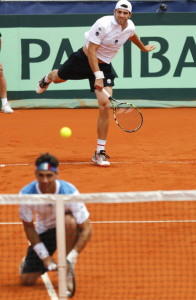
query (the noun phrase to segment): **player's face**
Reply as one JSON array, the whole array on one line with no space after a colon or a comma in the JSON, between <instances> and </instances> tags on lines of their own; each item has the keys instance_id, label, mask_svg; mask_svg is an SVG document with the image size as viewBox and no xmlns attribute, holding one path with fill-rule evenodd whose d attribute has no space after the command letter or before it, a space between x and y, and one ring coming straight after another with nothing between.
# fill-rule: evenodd
<instances>
[{"instance_id":1,"label":"player's face","mask_svg":"<svg viewBox=\"0 0 196 300\"><path fill-rule=\"evenodd\" d=\"M122 26L124 28L126 27L127 21L130 18L131 14L128 10L121 9L118 9L114 10L114 16L118 24Z\"/></svg>"},{"instance_id":2,"label":"player's face","mask_svg":"<svg viewBox=\"0 0 196 300\"><path fill-rule=\"evenodd\" d=\"M47 171L37 170L35 174L39 184L39 187L42 193L55 193L56 189L56 185L55 181L57 177L57 173L51 171Z\"/></svg>"}]
</instances>

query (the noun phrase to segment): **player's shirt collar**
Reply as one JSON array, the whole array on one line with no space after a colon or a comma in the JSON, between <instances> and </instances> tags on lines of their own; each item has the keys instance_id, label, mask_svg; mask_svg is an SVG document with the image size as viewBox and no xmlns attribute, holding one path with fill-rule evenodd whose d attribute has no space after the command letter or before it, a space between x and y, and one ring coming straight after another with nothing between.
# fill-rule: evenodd
<instances>
[{"instance_id":1,"label":"player's shirt collar","mask_svg":"<svg viewBox=\"0 0 196 300\"><path fill-rule=\"evenodd\" d=\"M60 189L60 183L57 179L56 181L55 179L56 189L54 194L58 194ZM36 189L38 194L42 194L42 193L39 187L39 183L37 181L36 185Z\"/></svg>"}]
</instances>

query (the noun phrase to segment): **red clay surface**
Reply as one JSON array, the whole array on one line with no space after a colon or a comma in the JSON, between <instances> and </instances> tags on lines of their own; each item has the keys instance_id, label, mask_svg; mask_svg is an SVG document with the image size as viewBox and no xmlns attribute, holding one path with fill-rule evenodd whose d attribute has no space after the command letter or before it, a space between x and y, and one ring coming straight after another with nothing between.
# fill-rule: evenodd
<instances>
[{"instance_id":1,"label":"red clay surface","mask_svg":"<svg viewBox=\"0 0 196 300\"><path fill-rule=\"evenodd\" d=\"M106 150L111 157L111 166L107 168L100 168L91 163L91 158L96 146L96 125L98 113L98 109L58 109L16 110L13 115L0 114L0 135L1 139L0 158L0 164L5 166L0 167L1 181L0 194L16 194L25 185L34 179L34 161L38 155L47 151L57 156L60 162L60 178L71 182L83 193L98 192L120 192L135 191L195 189L196 158L196 108L173 108L171 109L141 109L144 116L144 123L141 129L136 133L131 134L125 133L117 127L111 117L111 123ZM196 270L194 262L196 257L196 227L194 222L144 223L124 223L120 224L94 223L92 239L80 256L76 271L77 279L77 292L74 300L107 300L112 299L137 300L193 300L196 292L194 281ZM0 256L1 260L0 299L29 299L50 299L41 279L35 287L21 287L18 274L18 265L21 258L25 253L27 243L20 224L12 224L19 221L17 209L11 206L1 209L0 219L1 225L1 237ZM196 206L194 202L182 203L145 203L117 205L88 205L91 215L92 222L98 221L153 221L196 220ZM60 137L59 131L62 126L69 126L73 132L72 136L68 139ZM51 274L52 283L57 286L56 274Z\"/></svg>"}]
</instances>

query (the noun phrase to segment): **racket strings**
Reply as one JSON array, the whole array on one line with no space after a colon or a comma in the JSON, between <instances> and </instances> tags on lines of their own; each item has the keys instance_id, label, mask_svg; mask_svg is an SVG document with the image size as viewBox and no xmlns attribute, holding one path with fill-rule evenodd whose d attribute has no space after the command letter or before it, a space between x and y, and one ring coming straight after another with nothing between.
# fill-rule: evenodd
<instances>
[{"instance_id":1,"label":"racket strings","mask_svg":"<svg viewBox=\"0 0 196 300\"><path fill-rule=\"evenodd\" d=\"M123 103L119 103L114 109L114 118L118 125L124 130L129 132L133 132L140 128L143 120L141 115L139 111L135 107L130 104Z\"/></svg>"}]
</instances>

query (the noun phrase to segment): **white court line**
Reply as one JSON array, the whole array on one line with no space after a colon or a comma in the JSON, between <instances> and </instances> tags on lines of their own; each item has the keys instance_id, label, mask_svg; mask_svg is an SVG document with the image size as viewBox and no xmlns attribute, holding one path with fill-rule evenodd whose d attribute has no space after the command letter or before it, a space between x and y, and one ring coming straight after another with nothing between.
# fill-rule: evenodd
<instances>
[{"instance_id":1,"label":"white court line","mask_svg":"<svg viewBox=\"0 0 196 300\"><path fill-rule=\"evenodd\" d=\"M46 288L48 294L51 300L59 300L59 299L54 288L52 283L47 273L44 273L41 277L43 281ZM0 222L0 225L20 225L23 223L19 222Z\"/></svg>"},{"instance_id":2,"label":"white court line","mask_svg":"<svg viewBox=\"0 0 196 300\"><path fill-rule=\"evenodd\" d=\"M92 221L89 223L94 224L137 224L144 223L142 224L155 223L196 223L196 220L137 220L131 221L133 220L117 221L109 221L105 220L107 221ZM20 225L23 223L19 222L0 222L0 225Z\"/></svg>"},{"instance_id":3,"label":"white court line","mask_svg":"<svg viewBox=\"0 0 196 300\"><path fill-rule=\"evenodd\" d=\"M134 224L138 224L145 223L143 224L156 223L196 223L196 220L152 220L146 221L144 220L138 221L134 220L136 221L91 221L92 224L129 224L127 223ZM54 288L50 279L47 273L46 273L41 276L46 288L48 294L51 300L59 300L59 299ZM21 225L23 223L19 222L1 222L0 225L13 225L13 224L17 225Z\"/></svg>"},{"instance_id":4,"label":"white court line","mask_svg":"<svg viewBox=\"0 0 196 300\"><path fill-rule=\"evenodd\" d=\"M116 162L111 162L111 164L196 164L196 161L166 161L162 160L164 161L134 161ZM95 165L93 162L61 162L60 165ZM15 166L27 166L34 165L34 163L8 163L6 164L0 164L0 167Z\"/></svg>"},{"instance_id":5,"label":"white court line","mask_svg":"<svg viewBox=\"0 0 196 300\"><path fill-rule=\"evenodd\" d=\"M41 275L42 279L44 283L49 296L51 300L59 300L59 299L54 288L50 279L47 273L43 273L45 274Z\"/></svg>"},{"instance_id":6,"label":"white court line","mask_svg":"<svg viewBox=\"0 0 196 300\"><path fill-rule=\"evenodd\" d=\"M0 222L0 225L22 225L22 222Z\"/></svg>"},{"instance_id":7,"label":"white court line","mask_svg":"<svg viewBox=\"0 0 196 300\"><path fill-rule=\"evenodd\" d=\"M141 220L139 221L102 221L90 222L93 224L138 224L142 223L146 224L151 223L196 223L196 220L151 220L147 221L143 220L143 221Z\"/></svg>"},{"instance_id":8,"label":"white court line","mask_svg":"<svg viewBox=\"0 0 196 300\"><path fill-rule=\"evenodd\" d=\"M43 281L46 288L48 294L51 300L59 300L59 299L54 288L52 283L48 275L48 273L44 273L41 277ZM0 222L0 225L20 225L23 223L21 222Z\"/></svg>"}]
</instances>

